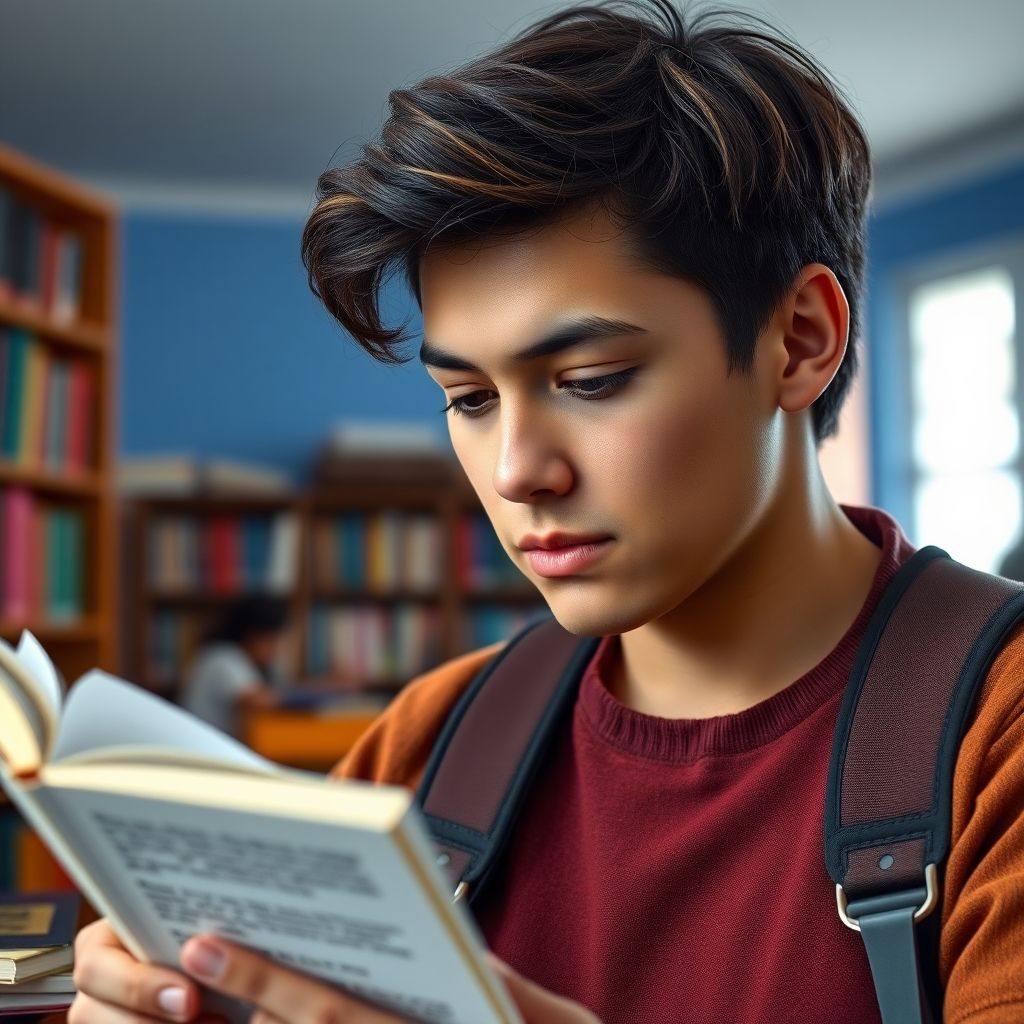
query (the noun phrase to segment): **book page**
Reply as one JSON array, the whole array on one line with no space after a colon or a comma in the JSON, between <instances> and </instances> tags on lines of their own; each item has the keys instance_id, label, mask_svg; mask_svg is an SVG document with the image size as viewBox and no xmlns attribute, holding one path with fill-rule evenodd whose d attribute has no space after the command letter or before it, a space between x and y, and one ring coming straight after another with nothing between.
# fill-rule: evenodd
<instances>
[{"instance_id":1,"label":"book page","mask_svg":"<svg viewBox=\"0 0 1024 1024\"><path fill-rule=\"evenodd\" d=\"M382 832L297 816L288 818L201 804L181 804L83 788L63 789L39 787L34 796L50 818L57 822L132 938L130 945L144 950L149 960L176 968L181 945L194 933L209 930L258 950L276 960L336 984L364 1000L430 1024L517 1024L521 1020L489 966L478 957L483 946L464 907L437 903L444 882L432 861L411 870L408 860L409 843ZM324 782L323 802L345 799L345 787ZM422 827L411 812L403 821L403 835ZM428 850L429 840L419 834L412 847ZM433 892L422 880L434 871Z\"/></svg>"},{"instance_id":2,"label":"book page","mask_svg":"<svg viewBox=\"0 0 1024 1024\"><path fill-rule=\"evenodd\" d=\"M45 651L31 632L23 629L15 653L34 681L37 695L45 702L54 723L59 718L63 697L63 687L55 667Z\"/></svg>"},{"instance_id":3,"label":"book page","mask_svg":"<svg viewBox=\"0 0 1024 1024\"><path fill-rule=\"evenodd\" d=\"M279 767L257 755L242 744L181 708L137 686L95 668L84 676L71 689L67 698L56 741L50 759L54 762L85 752L95 752L116 748L161 748L166 751L181 751L257 772L276 773Z\"/></svg>"},{"instance_id":4,"label":"book page","mask_svg":"<svg viewBox=\"0 0 1024 1024\"><path fill-rule=\"evenodd\" d=\"M13 772L33 771L38 768L45 754L47 735L46 724L38 702L26 688L32 684L24 668L10 648L0 639L0 757Z\"/></svg>"}]
</instances>

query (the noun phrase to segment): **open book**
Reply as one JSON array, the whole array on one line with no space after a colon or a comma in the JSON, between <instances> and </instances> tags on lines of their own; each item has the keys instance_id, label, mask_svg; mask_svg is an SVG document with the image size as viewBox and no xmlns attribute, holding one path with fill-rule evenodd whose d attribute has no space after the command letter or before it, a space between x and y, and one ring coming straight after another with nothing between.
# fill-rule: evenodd
<instances>
[{"instance_id":1,"label":"open book","mask_svg":"<svg viewBox=\"0 0 1024 1024\"><path fill-rule=\"evenodd\" d=\"M28 823L38 832L87 899L104 915L136 959L178 968L180 948L191 934L208 930L261 951L277 961L329 981L360 998L416 1020L449 1024L517 1024L522 1020L482 954L484 946L474 922L462 904L453 904L419 811L407 789L328 779L273 764L180 708L97 669L85 674L65 695L53 664L34 637L24 631L16 650L0 640L0 782ZM248 1008L209 995L205 1005L234 1019L246 1019Z\"/></svg>"}]
</instances>

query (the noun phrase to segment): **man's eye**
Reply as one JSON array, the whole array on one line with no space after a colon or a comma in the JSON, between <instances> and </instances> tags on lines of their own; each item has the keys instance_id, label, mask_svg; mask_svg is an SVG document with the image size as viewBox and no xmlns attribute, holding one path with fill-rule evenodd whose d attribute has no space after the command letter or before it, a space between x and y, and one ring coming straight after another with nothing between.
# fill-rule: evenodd
<instances>
[{"instance_id":1,"label":"man's eye","mask_svg":"<svg viewBox=\"0 0 1024 1024\"><path fill-rule=\"evenodd\" d=\"M582 398L597 398L604 397L624 384L635 374L637 367L632 367L627 369L613 373L596 377L567 381L559 386Z\"/></svg>"},{"instance_id":2,"label":"man's eye","mask_svg":"<svg viewBox=\"0 0 1024 1024\"><path fill-rule=\"evenodd\" d=\"M487 395L496 393L492 391L470 391L469 394L461 394L458 398L454 398L441 410L442 414L450 410L457 415L463 413L467 416L479 416L487 407Z\"/></svg>"},{"instance_id":3,"label":"man's eye","mask_svg":"<svg viewBox=\"0 0 1024 1024\"><path fill-rule=\"evenodd\" d=\"M616 392L636 373L637 367L632 367L625 370L596 377L566 381L558 387L576 398L584 400L592 400L605 398ZM489 390L479 390L455 398L441 410L442 415L450 410L456 414L463 414L473 417L481 416L488 408L487 402L480 404L472 404L477 397L495 393Z\"/></svg>"}]
</instances>

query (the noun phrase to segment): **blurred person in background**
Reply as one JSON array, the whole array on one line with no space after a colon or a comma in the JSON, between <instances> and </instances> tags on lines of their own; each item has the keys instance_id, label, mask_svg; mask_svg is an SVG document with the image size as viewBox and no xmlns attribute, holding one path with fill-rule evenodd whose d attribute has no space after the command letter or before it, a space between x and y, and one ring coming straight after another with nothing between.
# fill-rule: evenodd
<instances>
[{"instance_id":1,"label":"blurred person in background","mask_svg":"<svg viewBox=\"0 0 1024 1024\"><path fill-rule=\"evenodd\" d=\"M243 712L250 708L273 706L279 702L279 694L285 683L279 667L290 622L289 608L285 599L271 595L253 594L236 599L225 608L220 620L207 635L193 662L185 682L182 703L185 708L229 735L239 737Z\"/></svg>"}]
</instances>

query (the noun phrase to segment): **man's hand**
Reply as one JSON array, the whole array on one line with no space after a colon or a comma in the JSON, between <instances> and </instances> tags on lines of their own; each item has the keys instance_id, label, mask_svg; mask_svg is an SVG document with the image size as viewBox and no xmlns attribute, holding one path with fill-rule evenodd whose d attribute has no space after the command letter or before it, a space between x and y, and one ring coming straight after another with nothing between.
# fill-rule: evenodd
<instances>
[{"instance_id":1,"label":"man's hand","mask_svg":"<svg viewBox=\"0 0 1024 1024\"><path fill-rule=\"evenodd\" d=\"M369 1006L326 984L276 964L256 953L214 936L198 936L189 940L182 949L181 963L186 972L210 988L254 1005L257 1009L252 1019L253 1024L306 1024L310 1021L344 1021L348 1024L408 1024L407 1020ZM600 1024L596 1017L582 1006L548 992L518 975L496 958L488 956L527 1024Z\"/></svg>"},{"instance_id":2,"label":"man's hand","mask_svg":"<svg viewBox=\"0 0 1024 1024\"><path fill-rule=\"evenodd\" d=\"M196 983L181 973L162 967L139 963L121 943L104 918L84 927L78 934L75 941L73 977L77 993L68 1013L69 1024L91 1024L154 1021L190 1021L195 1019L200 1007L200 994Z\"/></svg>"}]
</instances>

